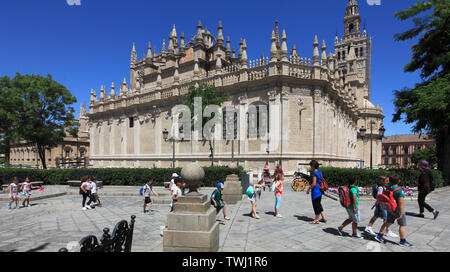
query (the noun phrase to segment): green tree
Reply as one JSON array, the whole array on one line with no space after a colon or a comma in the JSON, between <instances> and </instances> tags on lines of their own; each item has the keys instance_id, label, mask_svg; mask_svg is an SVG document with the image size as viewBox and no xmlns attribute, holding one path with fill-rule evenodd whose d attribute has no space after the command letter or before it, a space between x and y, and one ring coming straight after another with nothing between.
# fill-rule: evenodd
<instances>
[{"instance_id":1,"label":"green tree","mask_svg":"<svg viewBox=\"0 0 450 272\"><path fill-rule=\"evenodd\" d=\"M193 84L190 86L187 94L183 95L182 99L182 103L188 106L192 115L192 126L195 130L196 127L194 123L195 121L195 107L194 103L195 98L201 98L202 100L201 114L202 114L201 122L201 126L203 129L206 123L214 118L216 114L213 114L209 117L203 117L203 113L205 112L205 108L209 105L213 105L222 106L223 102L227 100L229 96L227 93L220 93L218 89L214 86L201 83L197 87ZM211 166L214 166L214 147L213 140L208 140L210 150Z\"/></svg>"},{"instance_id":2,"label":"green tree","mask_svg":"<svg viewBox=\"0 0 450 272\"><path fill-rule=\"evenodd\" d=\"M416 164L421 161L424 160L428 161L431 165L435 165L437 163L437 159L436 146L434 145L432 145L428 147L423 149L419 149L415 150L413 154L411 156L411 162L415 164Z\"/></svg>"},{"instance_id":3,"label":"green tree","mask_svg":"<svg viewBox=\"0 0 450 272\"><path fill-rule=\"evenodd\" d=\"M406 88L394 91L394 98L395 112L393 116L393 122L397 122L403 118L406 123L414 123L413 132L420 133L426 132L436 139L438 168L442 171L445 182L449 185L450 173L450 77L449 73L450 61L450 0L431 0L417 2L408 9L400 12L396 12L395 16L401 20L406 20L412 18L415 27L403 33L394 35L395 41L404 41L420 36L417 43L412 46L412 60L405 67L405 72L414 72L420 69L422 81L413 88Z\"/></svg>"},{"instance_id":4,"label":"green tree","mask_svg":"<svg viewBox=\"0 0 450 272\"><path fill-rule=\"evenodd\" d=\"M11 87L11 79L7 76L2 77L4 78L0 78L0 135L0 154L5 154L5 163L8 164L10 163L10 151L11 145L17 142L19 138L19 134L17 129L19 126L19 122L20 118L18 109L22 103L21 96L21 90L15 89Z\"/></svg>"},{"instance_id":5,"label":"green tree","mask_svg":"<svg viewBox=\"0 0 450 272\"><path fill-rule=\"evenodd\" d=\"M17 108L20 117L19 121L18 132L21 138L30 144L36 145L37 151L43 167L46 170L45 150L55 147L62 141L68 133L76 138L79 124L75 122L73 114L74 110L70 105L76 102L76 99L66 87L52 79L51 75L44 77L37 75L21 75L17 73L10 83L12 89L20 90L22 101L21 105Z\"/></svg>"}]
</instances>

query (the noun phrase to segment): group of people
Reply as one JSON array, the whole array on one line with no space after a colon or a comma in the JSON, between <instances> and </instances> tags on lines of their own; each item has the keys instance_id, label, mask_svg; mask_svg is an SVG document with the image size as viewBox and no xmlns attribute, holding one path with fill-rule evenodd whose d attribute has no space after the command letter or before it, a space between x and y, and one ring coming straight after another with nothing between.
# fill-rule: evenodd
<instances>
[{"instance_id":1,"label":"group of people","mask_svg":"<svg viewBox=\"0 0 450 272\"><path fill-rule=\"evenodd\" d=\"M373 216L364 231L373 236L375 240L381 243L385 241L384 236L396 237L400 237L399 246L412 247L414 246L406 240L406 228L405 195L400 185L400 178L396 173L388 177L382 175L374 193L374 197L384 193L387 190L391 191L397 205L396 209L392 211L383 208L382 203L377 200L374 205L375 211ZM337 229L339 234L343 236L343 230L347 225L352 224L352 237L359 239L363 239L362 235L358 232L358 226L360 219L358 181L356 176L349 176L348 181L349 194L352 204L345 208L348 216ZM417 180L419 211L418 217L424 217L424 211L425 207L432 214L435 220L440 213L425 202L426 196L434 189L432 176L428 162L422 161L418 164L421 174ZM319 163L314 160L310 162L313 173L307 193L311 192L313 206L315 218L310 224L316 224L327 221L324 212L321 202L322 193L319 189L324 177L319 169ZM379 218L383 219L383 223L377 235L373 230L373 224ZM395 222L397 221L399 228L399 235L395 234L389 229Z\"/></svg>"},{"instance_id":2,"label":"group of people","mask_svg":"<svg viewBox=\"0 0 450 272\"><path fill-rule=\"evenodd\" d=\"M93 208L95 203L96 207L97 206L101 207L101 203L98 195L97 188L97 180L95 177L83 176L81 179L81 184L79 192L82 196L82 210L89 210ZM89 198L88 202L86 204L86 200ZM94 202L94 204L90 203Z\"/></svg>"},{"instance_id":3,"label":"group of people","mask_svg":"<svg viewBox=\"0 0 450 272\"><path fill-rule=\"evenodd\" d=\"M43 190L43 188L39 186L33 186L30 182L30 181L29 177L25 177L24 182L20 184L19 185L19 181L17 177L13 177L11 182L8 187L9 193L10 201L8 205L8 209L12 209L12 204L15 203L15 209L19 209L23 207L27 207L30 205L31 193L32 189L36 189ZM22 193L24 197L24 199L21 206L19 205L20 197L20 193Z\"/></svg>"}]
</instances>

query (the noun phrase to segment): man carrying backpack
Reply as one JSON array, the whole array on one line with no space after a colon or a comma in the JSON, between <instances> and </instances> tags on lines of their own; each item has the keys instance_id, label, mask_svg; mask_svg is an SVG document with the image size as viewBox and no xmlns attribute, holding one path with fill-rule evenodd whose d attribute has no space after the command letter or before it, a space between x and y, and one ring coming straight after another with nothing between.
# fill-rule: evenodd
<instances>
[{"instance_id":1,"label":"man carrying backpack","mask_svg":"<svg viewBox=\"0 0 450 272\"><path fill-rule=\"evenodd\" d=\"M382 194L387 195L392 195L394 203L387 203L392 208L387 210L388 214L387 217L386 222L382 225L378 234L375 238L378 242L384 242L383 236L386 230L396 221L399 225L399 229L400 241L398 245L408 247L413 247L413 245L406 241L406 225L405 204L404 206L405 196L403 190L399 186L400 180L398 175L396 174L389 177L389 181L391 186ZM383 207L384 203L380 197L377 198Z\"/></svg>"}]
</instances>

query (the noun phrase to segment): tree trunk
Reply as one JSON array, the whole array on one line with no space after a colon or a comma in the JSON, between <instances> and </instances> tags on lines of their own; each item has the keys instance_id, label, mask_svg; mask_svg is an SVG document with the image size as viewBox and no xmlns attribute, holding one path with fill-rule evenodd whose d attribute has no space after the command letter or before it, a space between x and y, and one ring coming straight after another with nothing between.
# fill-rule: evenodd
<instances>
[{"instance_id":1,"label":"tree trunk","mask_svg":"<svg viewBox=\"0 0 450 272\"><path fill-rule=\"evenodd\" d=\"M438 168L442 173L444 180L444 184L446 185L450 185L450 128L446 131L444 131L437 134L436 141L436 150L438 162Z\"/></svg>"},{"instance_id":2,"label":"tree trunk","mask_svg":"<svg viewBox=\"0 0 450 272\"><path fill-rule=\"evenodd\" d=\"M42 163L43 169L47 169L45 158L45 148L38 144L37 145L39 158L40 158Z\"/></svg>"}]
</instances>

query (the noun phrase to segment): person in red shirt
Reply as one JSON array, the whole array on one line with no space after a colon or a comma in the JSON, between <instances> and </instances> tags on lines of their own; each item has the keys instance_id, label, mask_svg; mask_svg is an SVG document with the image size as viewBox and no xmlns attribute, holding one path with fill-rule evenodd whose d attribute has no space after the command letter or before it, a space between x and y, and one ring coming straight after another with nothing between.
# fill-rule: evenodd
<instances>
[{"instance_id":1,"label":"person in red shirt","mask_svg":"<svg viewBox=\"0 0 450 272\"><path fill-rule=\"evenodd\" d=\"M275 216L278 217L282 217L280 213L279 212L280 203L282 194L283 194L283 184L281 178L282 178L281 174L279 174L275 176L274 184L275 204Z\"/></svg>"}]
</instances>

